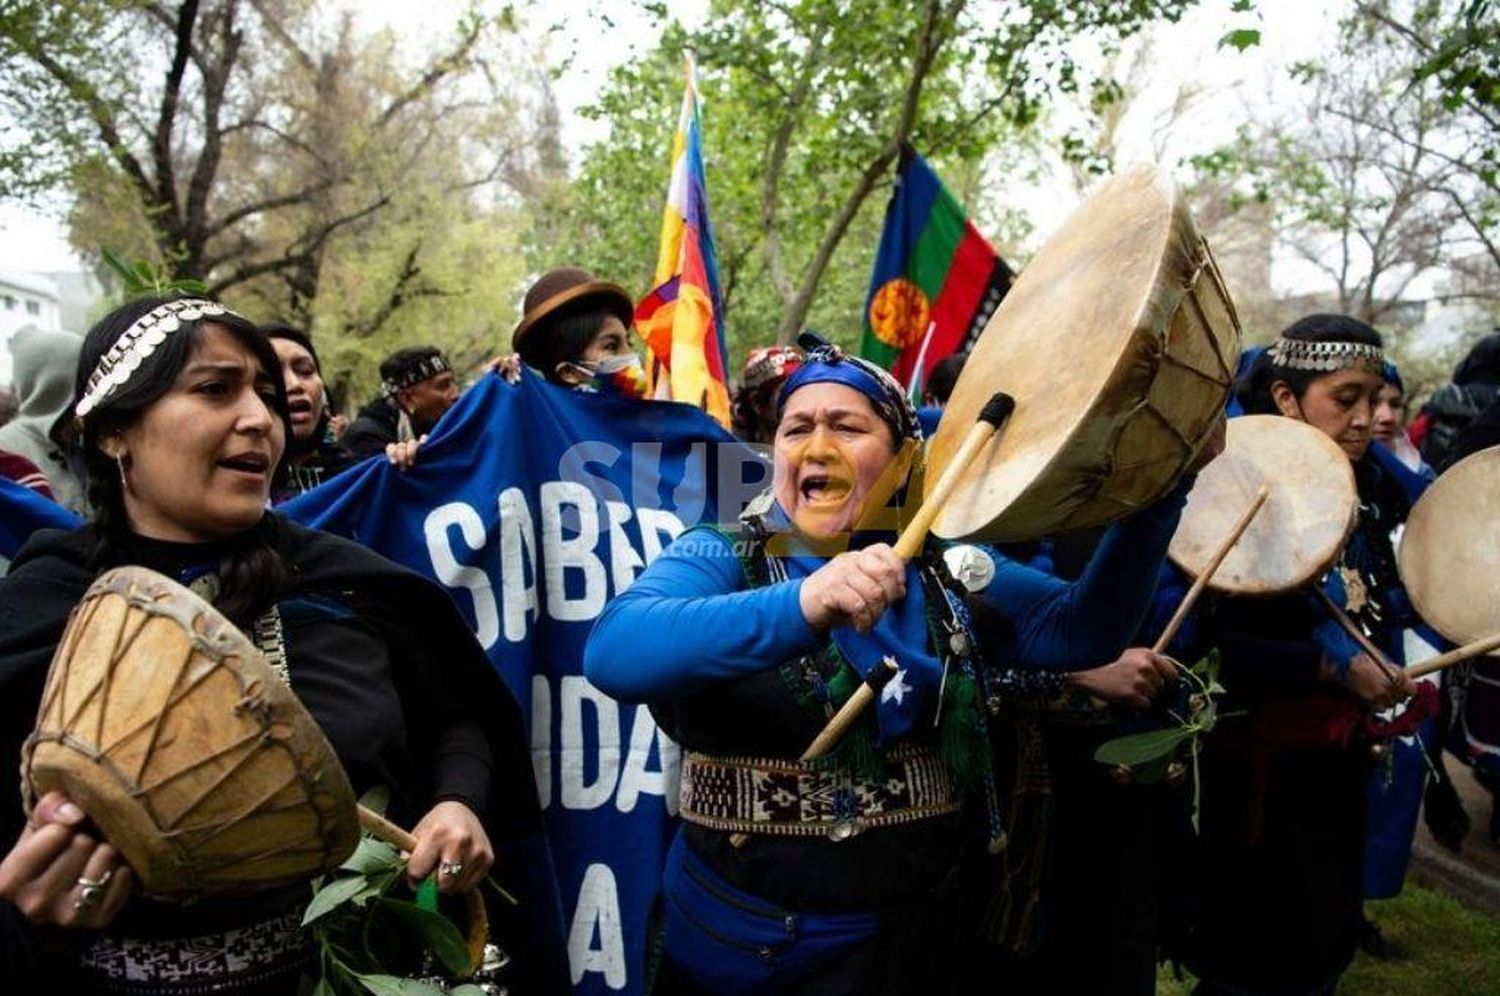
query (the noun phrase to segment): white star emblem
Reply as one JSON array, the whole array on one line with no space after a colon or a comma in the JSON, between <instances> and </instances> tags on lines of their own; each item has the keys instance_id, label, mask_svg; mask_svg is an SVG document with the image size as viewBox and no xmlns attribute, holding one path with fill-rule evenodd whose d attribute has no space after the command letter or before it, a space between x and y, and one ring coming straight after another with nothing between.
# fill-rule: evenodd
<instances>
[{"instance_id":1,"label":"white star emblem","mask_svg":"<svg viewBox=\"0 0 1500 996\"><path fill-rule=\"evenodd\" d=\"M899 668L882 690L881 695L882 703L894 700L898 706L902 705L906 693L912 691L911 687L903 682L905 668Z\"/></svg>"}]
</instances>

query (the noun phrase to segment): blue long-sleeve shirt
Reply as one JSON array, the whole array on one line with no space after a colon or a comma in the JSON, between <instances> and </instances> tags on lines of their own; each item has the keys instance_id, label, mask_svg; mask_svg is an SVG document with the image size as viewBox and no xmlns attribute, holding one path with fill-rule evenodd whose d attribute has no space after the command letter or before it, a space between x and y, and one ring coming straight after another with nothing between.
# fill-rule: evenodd
<instances>
[{"instance_id":1,"label":"blue long-sleeve shirt","mask_svg":"<svg viewBox=\"0 0 1500 996\"><path fill-rule=\"evenodd\" d=\"M583 666L590 682L627 703L673 699L714 682L768 670L817 648L828 637L815 631L802 616L799 599L801 579L751 589L729 540L713 530L694 528L675 540L627 590L611 601L598 620L588 642ZM1157 576L1191 484L1185 481L1158 503L1110 529L1082 576L1069 583L990 551L997 570L980 595L1008 624L990 654L1015 666L1052 671L1078 670L1110 661L1125 648L1149 608Z\"/></svg>"}]
</instances>

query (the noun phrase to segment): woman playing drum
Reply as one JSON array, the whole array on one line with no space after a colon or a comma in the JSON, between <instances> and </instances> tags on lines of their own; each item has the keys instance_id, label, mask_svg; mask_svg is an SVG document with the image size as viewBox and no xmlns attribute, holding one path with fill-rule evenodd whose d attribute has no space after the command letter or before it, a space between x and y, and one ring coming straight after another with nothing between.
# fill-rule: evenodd
<instances>
[{"instance_id":1,"label":"woman playing drum","mask_svg":"<svg viewBox=\"0 0 1500 996\"><path fill-rule=\"evenodd\" d=\"M381 784L391 789L391 817L414 827L418 842L407 869L414 881L435 872L442 892L475 889L494 861L493 837L507 844L536 824L537 804L522 741L518 711L447 598L434 586L352 543L306 530L266 512L267 498L291 433L286 395L273 346L254 325L209 300L175 299L134 301L105 316L88 334L80 359L75 409L89 463L93 521L75 532L43 531L22 550L0 590L0 754L14 764L36 713L47 666L71 609L100 572L124 564L146 566L194 588L253 638L268 658L285 660L289 683L331 741L357 793ZM176 906L132 894L132 876L108 842L97 840L80 808L54 792L38 800L28 821L11 780L0 809L2 839L16 842L0 864L0 927L3 931L6 991L295 993L310 950L299 925L308 885Z\"/></svg>"},{"instance_id":2,"label":"woman playing drum","mask_svg":"<svg viewBox=\"0 0 1500 996\"><path fill-rule=\"evenodd\" d=\"M1221 715L1245 708L1247 715L1223 719L1210 745L1202 778L1203 911L1187 963L1202 979L1199 994L1257 993L1330 994L1351 959L1361 930L1362 865L1365 847L1366 791L1371 771L1369 745L1342 720L1351 699L1369 710L1382 710L1413 694L1412 680L1398 670L1388 673L1360 647L1311 595L1300 592L1271 598L1225 598L1218 604L1210 635L1222 654L1222 680L1229 690ZM1404 494L1369 455L1374 407L1383 382L1381 336L1368 325L1346 316L1314 315L1294 323L1256 363L1240 393L1247 412L1298 418L1329 436L1353 464L1360 502L1357 525L1324 587L1376 644L1394 651L1391 638L1408 612L1391 549L1390 531L1405 508Z\"/></svg>"},{"instance_id":3,"label":"woman playing drum","mask_svg":"<svg viewBox=\"0 0 1500 996\"><path fill-rule=\"evenodd\" d=\"M680 831L664 870L662 989L673 992L946 992L964 932L958 902L960 858L984 826L991 848L1002 846L986 730L986 703L1041 682L1060 692L1066 671L1113 659L1141 620L1155 576L1184 498L1185 488L1115 530L1082 580L1070 586L975 547L953 548L948 570L934 549L905 564L891 548L890 502L899 500L921 432L905 393L883 370L816 342L781 391L772 488L748 508L738 535L700 527L683 535L604 611L590 639L584 666L591 681L625 701L645 701L684 749ZM861 679L895 665L870 711L821 760L797 760ZM995 605L1010 625L1002 657L1038 672L993 674L979 661L964 599L970 592ZM1098 686L1160 686L1167 664L1134 650L1093 677ZM979 800L984 819L964 821L965 800Z\"/></svg>"}]
</instances>

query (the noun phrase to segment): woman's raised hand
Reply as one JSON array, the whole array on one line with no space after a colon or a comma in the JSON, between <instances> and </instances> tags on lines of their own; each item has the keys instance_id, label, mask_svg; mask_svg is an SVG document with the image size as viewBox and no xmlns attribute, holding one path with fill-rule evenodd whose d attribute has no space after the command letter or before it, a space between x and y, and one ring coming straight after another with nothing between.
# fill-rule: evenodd
<instances>
[{"instance_id":1,"label":"woman's raised hand","mask_svg":"<svg viewBox=\"0 0 1500 996\"><path fill-rule=\"evenodd\" d=\"M869 631L887 608L905 596L905 565L889 544L876 544L862 549L837 555L803 581L799 593L799 602L804 618L813 628L821 631L848 624L862 633Z\"/></svg>"},{"instance_id":2,"label":"woman's raised hand","mask_svg":"<svg viewBox=\"0 0 1500 996\"><path fill-rule=\"evenodd\" d=\"M86 818L81 809L56 790L41 797L19 839L0 862L0 897L10 901L28 920L41 925L99 929L109 924L131 892L131 872L111 845L99 841L80 829Z\"/></svg>"},{"instance_id":3,"label":"woman's raised hand","mask_svg":"<svg viewBox=\"0 0 1500 996\"><path fill-rule=\"evenodd\" d=\"M488 837L475 813L460 801L444 801L435 805L412 831L418 845L408 859L407 874L413 887L436 869L439 891L443 893L465 892L477 886L494 864L494 852Z\"/></svg>"}]
</instances>

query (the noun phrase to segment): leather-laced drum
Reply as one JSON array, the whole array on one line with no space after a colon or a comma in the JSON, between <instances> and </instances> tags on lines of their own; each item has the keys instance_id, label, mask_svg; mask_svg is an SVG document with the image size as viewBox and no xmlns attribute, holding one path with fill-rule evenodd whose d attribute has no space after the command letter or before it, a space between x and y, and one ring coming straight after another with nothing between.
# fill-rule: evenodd
<instances>
[{"instance_id":1,"label":"leather-laced drum","mask_svg":"<svg viewBox=\"0 0 1500 996\"><path fill-rule=\"evenodd\" d=\"M1231 419L1227 427L1225 450L1200 471L1168 550L1171 561L1196 579L1263 484L1269 489L1266 502L1208 582L1210 588L1235 595L1271 595L1298 588L1323 574L1336 562L1356 523L1359 502L1351 463L1340 447L1321 431L1295 419L1273 415L1254 415Z\"/></svg>"},{"instance_id":2,"label":"leather-laced drum","mask_svg":"<svg viewBox=\"0 0 1500 996\"><path fill-rule=\"evenodd\" d=\"M22 774L28 809L39 795L57 788L79 804L129 863L144 894L170 899L250 893L307 879L342 862L353 851L359 834L352 788L332 748L297 698L256 647L231 623L191 591L149 570L126 566L99 577L73 612L48 674L36 727L23 749Z\"/></svg>"},{"instance_id":3,"label":"leather-laced drum","mask_svg":"<svg viewBox=\"0 0 1500 996\"><path fill-rule=\"evenodd\" d=\"M1448 468L1414 505L1402 534L1398 559L1400 575L1412 602L1422 618L1450 640L1463 645L1500 632L1500 446L1476 452Z\"/></svg>"},{"instance_id":4,"label":"leather-laced drum","mask_svg":"<svg viewBox=\"0 0 1500 996\"><path fill-rule=\"evenodd\" d=\"M1016 541L1112 522L1162 497L1180 477L1212 432L1230 393L1240 340L1239 322L1217 267L1172 180L1160 170L1143 165L1106 181L1045 245L1011 288L969 357L929 450L925 484L929 492L985 404L997 390L1014 396L1016 410L996 442L983 450L938 518L933 531L942 537Z\"/></svg>"}]
</instances>

